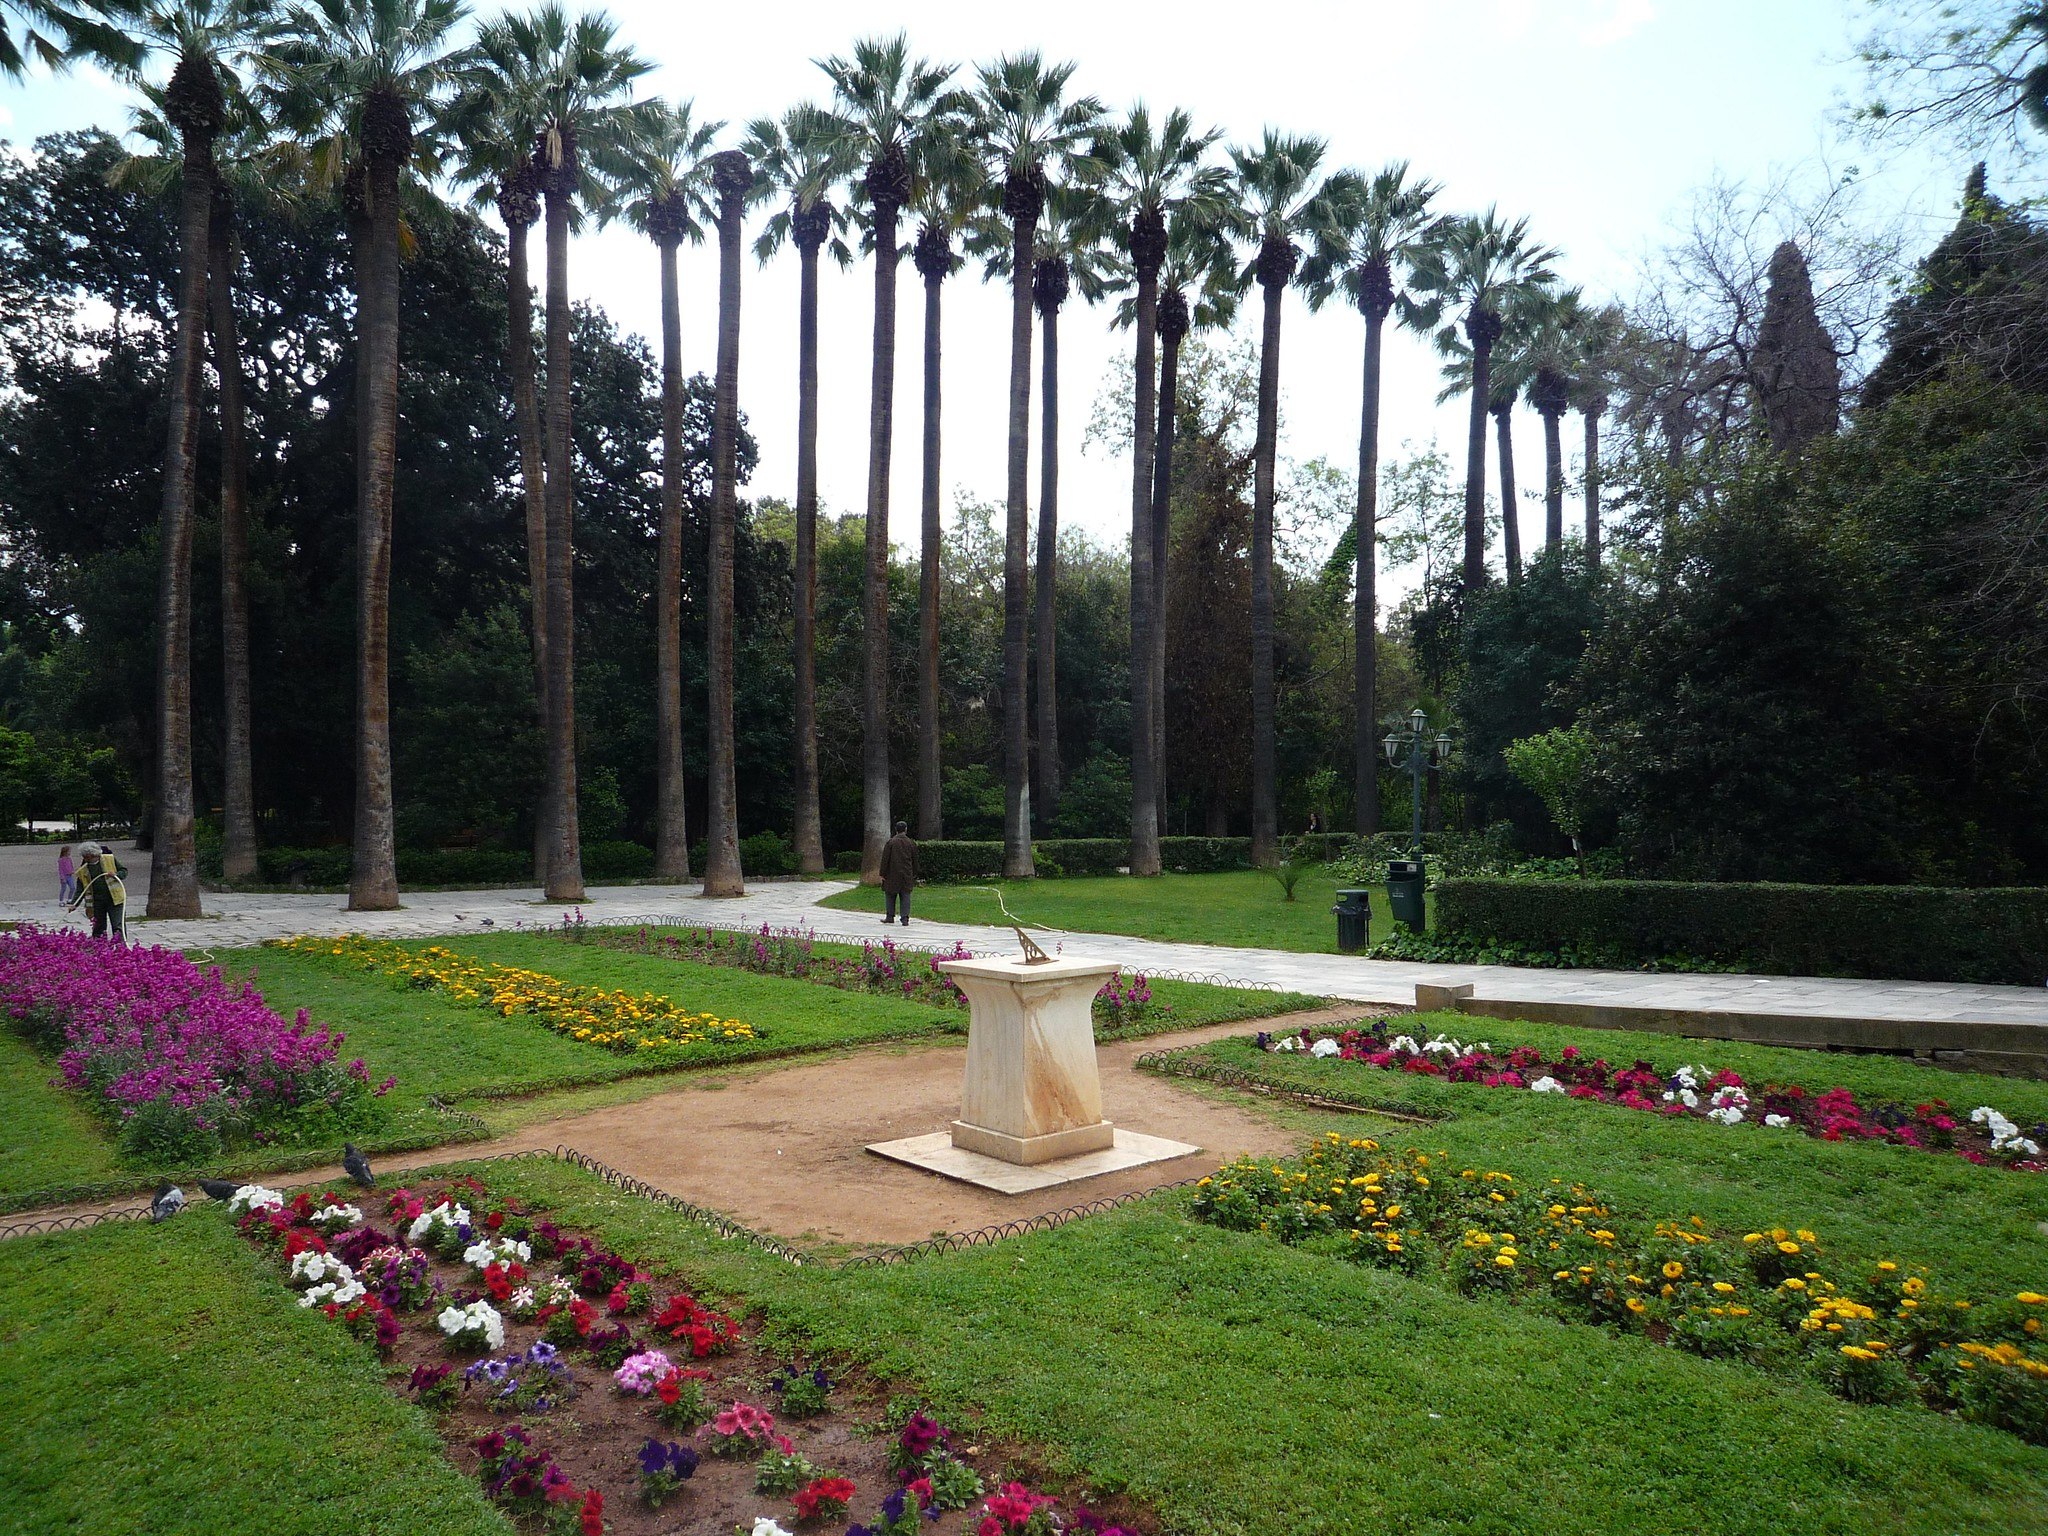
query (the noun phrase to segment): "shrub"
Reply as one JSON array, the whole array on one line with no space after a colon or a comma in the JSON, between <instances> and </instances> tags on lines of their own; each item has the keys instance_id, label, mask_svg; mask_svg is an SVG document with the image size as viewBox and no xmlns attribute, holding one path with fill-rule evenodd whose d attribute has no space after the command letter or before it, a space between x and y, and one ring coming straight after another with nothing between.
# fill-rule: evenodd
<instances>
[{"instance_id":1,"label":"shrub","mask_svg":"<svg viewBox=\"0 0 2048 1536\"><path fill-rule=\"evenodd\" d=\"M1252 868L1250 838L1162 837L1160 843L1162 867L1170 872L1205 873Z\"/></svg>"},{"instance_id":2,"label":"shrub","mask_svg":"<svg viewBox=\"0 0 2048 1536\"><path fill-rule=\"evenodd\" d=\"M649 878L653 871L653 853L651 848L628 840L606 839L586 842L581 846L581 859L585 880L600 883ZM524 870L518 879L529 879L531 874L531 858L523 857Z\"/></svg>"},{"instance_id":3,"label":"shrub","mask_svg":"<svg viewBox=\"0 0 2048 1536\"><path fill-rule=\"evenodd\" d=\"M1582 962L1629 967L1686 955L1764 973L2040 985L2048 973L2048 888L1963 888L1659 882L1634 880L1560 881L1447 878L1437 887L1436 932L1443 937L1554 951L1572 949Z\"/></svg>"}]
</instances>

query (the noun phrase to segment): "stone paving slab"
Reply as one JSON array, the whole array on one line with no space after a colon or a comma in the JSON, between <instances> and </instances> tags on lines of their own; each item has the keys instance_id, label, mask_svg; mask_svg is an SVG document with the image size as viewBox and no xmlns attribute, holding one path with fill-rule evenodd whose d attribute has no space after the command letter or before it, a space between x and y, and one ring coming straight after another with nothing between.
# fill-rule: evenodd
<instances>
[{"instance_id":1,"label":"stone paving slab","mask_svg":"<svg viewBox=\"0 0 2048 1536\"><path fill-rule=\"evenodd\" d=\"M1471 985L1478 999L1909 1022L2001 1024L2048 1028L2048 987L1708 974L1667 974L1376 961L1347 956L1161 942L1121 936L1037 931L1034 936L1049 950L1109 959L1131 969L1265 985L1366 1003L1409 1004L1417 984ZM397 912L350 913L342 896L205 894L206 917L195 921L130 921L133 939L205 953L297 934L422 937L555 926L568 909L544 902L538 889L408 893ZM807 927L823 938L860 940L888 936L934 948L962 942L978 953L1011 954L1017 943L1007 929L939 922L886 929L874 914L822 908L815 903L850 886L845 881L765 881L740 898L704 899L695 887L654 885L593 888L580 909L591 922L646 920ZM0 900L0 919L64 922L53 900Z\"/></svg>"}]
</instances>

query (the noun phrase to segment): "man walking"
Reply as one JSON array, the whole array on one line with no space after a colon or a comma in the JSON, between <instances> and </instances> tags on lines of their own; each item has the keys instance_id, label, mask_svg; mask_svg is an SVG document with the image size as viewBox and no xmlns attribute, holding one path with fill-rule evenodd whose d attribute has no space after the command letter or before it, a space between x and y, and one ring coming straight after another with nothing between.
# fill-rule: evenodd
<instances>
[{"instance_id":1,"label":"man walking","mask_svg":"<svg viewBox=\"0 0 2048 1536\"><path fill-rule=\"evenodd\" d=\"M897 821L893 835L885 844L880 857L880 879L885 898L885 924L895 922L900 902L902 925L910 924L910 900L916 881L917 845L909 835L907 822Z\"/></svg>"}]
</instances>

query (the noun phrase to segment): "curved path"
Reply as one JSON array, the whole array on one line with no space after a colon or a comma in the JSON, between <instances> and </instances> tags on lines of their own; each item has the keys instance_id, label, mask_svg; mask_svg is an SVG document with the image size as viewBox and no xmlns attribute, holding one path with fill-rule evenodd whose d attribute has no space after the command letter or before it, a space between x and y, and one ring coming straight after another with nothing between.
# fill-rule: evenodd
<instances>
[{"instance_id":1,"label":"curved path","mask_svg":"<svg viewBox=\"0 0 2048 1536\"><path fill-rule=\"evenodd\" d=\"M1057 935L1067 949L1117 961L1130 969L1226 978L1359 1002L1413 1004L1416 984L1473 985L1476 998L1670 1010L1701 1010L1861 1020L2048 1026L2048 988L1963 984L1708 974L1673 974L1376 961L1344 956L1173 943L1099 934ZM337 895L247 895L207 892L202 920L131 923L134 939L203 951L303 933L426 936L555 924L565 909L542 901L539 890L408 893L396 913L350 913ZM707 900L691 887L644 885L592 889L582 909L594 923L631 919L809 927L820 937L866 939L882 931L874 914L820 908L817 901L849 886L843 881L763 881L738 900ZM981 953L1013 951L1015 941L1005 929L922 921L897 937L940 948L960 941ZM10 861L0 857L0 919L59 922L54 899L10 895L22 888L4 877ZM139 868L131 865L136 912L146 885ZM42 864L55 859L52 850L21 849Z\"/></svg>"}]
</instances>

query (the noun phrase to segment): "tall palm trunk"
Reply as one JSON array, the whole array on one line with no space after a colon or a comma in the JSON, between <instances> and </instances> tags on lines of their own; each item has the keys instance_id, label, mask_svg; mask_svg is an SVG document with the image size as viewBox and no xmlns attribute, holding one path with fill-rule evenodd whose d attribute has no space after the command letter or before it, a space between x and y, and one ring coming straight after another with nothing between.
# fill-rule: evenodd
<instances>
[{"instance_id":1,"label":"tall palm trunk","mask_svg":"<svg viewBox=\"0 0 2048 1536\"><path fill-rule=\"evenodd\" d=\"M1498 454L1504 553L1509 582L1518 581L1521 574L1521 554L1518 498L1514 460L1511 419L1513 402L1511 398L1504 402L1496 402L1492 411L1495 424Z\"/></svg>"},{"instance_id":2,"label":"tall palm trunk","mask_svg":"<svg viewBox=\"0 0 2048 1536\"><path fill-rule=\"evenodd\" d=\"M568 279L570 204L575 182L573 158L549 170L545 192L546 285L545 305L546 393L544 427L546 453L548 688L548 792L553 830L544 890L549 901L582 901L585 893L581 864L575 730L573 620L573 536L571 374Z\"/></svg>"},{"instance_id":3,"label":"tall palm trunk","mask_svg":"<svg viewBox=\"0 0 2048 1536\"><path fill-rule=\"evenodd\" d=\"M823 230L800 229L797 240L800 262L799 400L794 615L794 707L796 736L794 838L800 872L812 875L825 869L819 800L815 663L818 388L818 259Z\"/></svg>"},{"instance_id":4,"label":"tall palm trunk","mask_svg":"<svg viewBox=\"0 0 2048 1536\"><path fill-rule=\"evenodd\" d=\"M736 516L736 454L739 409L737 399L741 310L741 246L746 192L753 176L749 160L739 151L723 151L713 159L714 183L719 194L718 235L720 261L718 338L712 444L713 491L709 535L707 670L709 722L709 781L707 791L707 846L704 894L710 897L735 897L745 894L739 847L734 710L734 655L736 639L733 569Z\"/></svg>"},{"instance_id":5,"label":"tall palm trunk","mask_svg":"<svg viewBox=\"0 0 2048 1536\"><path fill-rule=\"evenodd\" d=\"M864 551L862 717L862 883L879 885L881 852L891 833L888 691L888 517L893 436L893 399L896 313L897 222L901 199L886 195L871 197L875 276L869 454ZM889 164L885 157L870 167L868 182L875 189Z\"/></svg>"},{"instance_id":6,"label":"tall palm trunk","mask_svg":"<svg viewBox=\"0 0 2048 1536\"><path fill-rule=\"evenodd\" d=\"M1464 324L1471 345L1472 373L1464 515L1464 543L1461 582L1465 592L1475 591L1485 582L1485 489L1486 423L1490 397L1491 350L1500 330L1500 317L1476 305L1467 314Z\"/></svg>"},{"instance_id":7,"label":"tall palm trunk","mask_svg":"<svg viewBox=\"0 0 2048 1536\"><path fill-rule=\"evenodd\" d=\"M1041 353L1041 432L1040 497L1033 593L1033 634L1035 655L1036 769L1034 808L1039 823L1049 836L1056 813L1061 780L1056 673L1055 595L1058 559L1058 463L1059 441L1058 392L1058 312L1067 290L1068 272L1064 260L1038 261L1033 277L1034 303L1042 320Z\"/></svg>"},{"instance_id":8,"label":"tall palm trunk","mask_svg":"<svg viewBox=\"0 0 2048 1536\"><path fill-rule=\"evenodd\" d=\"M1042 202L1042 186L1012 175L1004 197L1012 225L1012 323L1008 405L1006 527L1004 574L1004 701L1003 724L1005 797L1003 874L1007 878L1027 878L1034 874L1030 821L1027 628L1029 564L1028 452L1033 316L1032 281L1035 226Z\"/></svg>"},{"instance_id":9,"label":"tall palm trunk","mask_svg":"<svg viewBox=\"0 0 2048 1536\"><path fill-rule=\"evenodd\" d=\"M169 417L162 496L158 608L156 800L153 821L152 864L147 913L150 918L192 918L200 915L194 811L191 704L191 575L199 404L199 369L205 338L210 219L214 179L213 142L220 111L220 91L210 61L187 54L177 67L202 109L210 99L211 117L190 119L183 129L179 306L169 391Z\"/></svg>"},{"instance_id":10,"label":"tall palm trunk","mask_svg":"<svg viewBox=\"0 0 2048 1536\"><path fill-rule=\"evenodd\" d=\"M919 746L917 800L917 836L933 841L943 836L939 603L942 549L941 493L942 403L942 285L952 266L951 241L942 226L928 220L920 231L914 259L925 283L920 573L919 696Z\"/></svg>"},{"instance_id":11,"label":"tall palm trunk","mask_svg":"<svg viewBox=\"0 0 2048 1536\"><path fill-rule=\"evenodd\" d=\"M221 467L220 536L224 721L223 876L231 881L248 879L258 872L251 751L251 685L247 583L248 536L246 423L243 402L243 372L233 294L236 245L233 202L216 183L210 229L211 309L215 368L218 375L221 424Z\"/></svg>"},{"instance_id":12,"label":"tall palm trunk","mask_svg":"<svg viewBox=\"0 0 2048 1536\"><path fill-rule=\"evenodd\" d=\"M1252 858L1255 865L1268 868L1278 860L1277 745L1273 547L1279 358L1284 297L1298 254L1286 239L1267 239L1259 253L1257 273L1264 295L1255 467L1253 531L1251 556L1252 698Z\"/></svg>"},{"instance_id":13,"label":"tall palm trunk","mask_svg":"<svg viewBox=\"0 0 2048 1536\"><path fill-rule=\"evenodd\" d=\"M1132 220L1130 239L1136 278L1131 549L1131 746L1132 806L1130 866L1133 876L1154 876L1162 873L1157 759L1155 749L1155 630L1164 624L1163 592L1155 568L1155 480L1158 470L1156 442L1155 347L1158 318L1157 276L1163 248L1163 221L1147 220L1141 214Z\"/></svg>"},{"instance_id":14,"label":"tall palm trunk","mask_svg":"<svg viewBox=\"0 0 2048 1536\"><path fill-rule=\"evenodd\" d=\"M1358 478L1354 525L1356 578L1354 605L1354 754L1355 830L1363 837L1376 833L1380 817L1378 766L1376 541L1380 398L1384 323L1392 303L1391 277L1383 267L1369 267L1362 276L1366 333Z\"/></svg>"},{"instance_id":15,"label":"tall palm trunk","mask_svg":"<svg viewBox=\"0 0 2048 1536\"><path fill-rule=\"evenodd\" d=\"M1168 789L1165 770L1165 670L1169 596L1169 551L1171 516L1172 464L1176 427L1179 352L1190 322L1185 296L1176 289L1160 297L1155 310L1155 327L1159 338L1160 364L1152 491L1151 544L1152 611L1150 628L1151 708L1150 752L1154 770L1154 793L1161 835L1166 832Z\"/></svg>"},{"instance_id":16,"label":"tall palm trunk","mask_svg":"<svg viewBox=\"0 0 2048 1536\"><path fill-rule=\"evenodd\" d=\"M499 210L507 231L508 366L520 452L529 588L529 622L536 709L544 743L549 731L548 591L547 524L544 451L532 343L532 292L529 274L529 230L537 215L535 179L529 162L500 192ZM545 884L548 857L555 835L550 791L552 776L544 771L540 799L534 819L534 872L537 883Z\"/></svg>"},{"instance_id":17,"label":"tall palm trunk","mask_svg":"<svg viewBox=\"0 0 2048 1536\"><path fill-rule=\"evenodd\" d=\"M676 239L664 238L659 244L663 359L662 390L663 417L662 506L658 537L656 606L657 628L657 781L654 874L656 880L681 881L690 878L683 755L682 722L681 589L683 565L683 381Z\"/></svg>"},{"instance_id":18,"label":"tall palm trunk","mask_svg":"<svg viewBox=\"0 0 2048 1536\"><path fill-rule=\"evenodd\" d=\"M360 320L364 460L359 469L358 524L358 742L350 910L392 910L398 906L389 703L389 608L391 583L398 371L398 176L401 160L387 151L368 159L364 184L368 207L368 260L359 267L368 278ZM373 96L365 109L365 140L383 140L392 130L371 130L372 109L403 122L403 108L394 100Z\"/></svg>"},{"instance_id":19,"label":"tall palm trunk","mask_svg":"<svg viewBox=\"0 0 2048 1536\"><path fill-rule=\"evenodd\" d=\"M1583 450L1585 530L1585 558L1589 569L1598 570L1601 556L1600 464L1600 417L1605 407L1605 401L1588 401L1583 410L1584 445Z\"/></svg>"},{"instance_id":20,"label":"tall palm trunk","mask_svg":"<svg viewBox=\"0 0 2048 1536\"><path fill-rule=\"evenodd\" d=\"M1556 550L1563 542L1563 516L1564 480L1560 425L1561 410L1547 409L1541 412L1544 429L1546 465L1545 488L1546 521L1545 538L1547 548Z\"/></svg>"}]
</instances>

